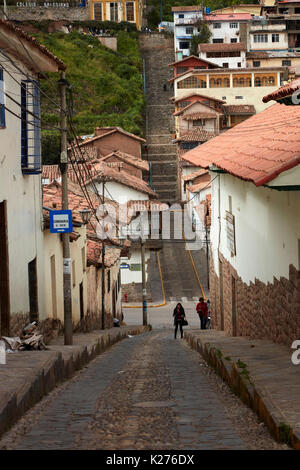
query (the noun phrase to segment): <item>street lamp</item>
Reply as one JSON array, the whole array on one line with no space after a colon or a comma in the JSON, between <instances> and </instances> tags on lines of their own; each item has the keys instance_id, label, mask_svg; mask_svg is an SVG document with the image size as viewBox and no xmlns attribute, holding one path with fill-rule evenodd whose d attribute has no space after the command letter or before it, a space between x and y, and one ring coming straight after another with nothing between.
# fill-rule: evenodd
<instances>
[{"instance_id":1,"label":"street lamp","mask_svg":"<svg viewBox=\"0 0 300 470\"><path fill-rule=\"evenodd\" d=\"M84 225L88 224L91 212L91 210L89 209L84 209L79 211L81 216L82 221Z\"/></svg>"}]
</instances>

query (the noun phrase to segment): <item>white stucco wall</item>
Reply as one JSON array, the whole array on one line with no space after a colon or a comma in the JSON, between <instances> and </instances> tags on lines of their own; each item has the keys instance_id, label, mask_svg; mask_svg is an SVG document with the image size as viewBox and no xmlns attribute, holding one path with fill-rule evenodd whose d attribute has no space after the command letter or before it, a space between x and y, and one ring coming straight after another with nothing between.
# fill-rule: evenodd
<instances>
[{"instance_id":1,"label":"white stucco wall","mask_svg":"<svg viewBox=\"0 0 300 470\"><path fill-rule=\"evenodd\" d=\"M41 206L42 202L41 191L41 175L23 175L21 169L21 120L5 110L6 127L0 130L1 145L0 150L0 202L7 200L9 268L10 288L10 301L11 315L18 313L29 313L28 263L36 257L37 263L38 289L38 306L40 319L45 318L43 262L43 243ZM4 70L4 91L12 96L20 103L20 85L14 81ZM27 77L21 75L6 61L5 66L19 83ZM5 105L16 114L20 116L20 107L5 97ZM29 73L24 67L13 58L19 67Z\"/></svg>"},{"instance_id":2,"label":"white stucco wall","mask_svg":"<svg viewBox=\"0 0 300 470\"><path fill-rule=\"evenodd\" d=\"M223 67L223 63L228 63L228 68L236 68L240 67L242 68L246 67L246 55L245 51L241 51L241 53L240 57L231 57L211 58L212 57L207 58L207 53L205 52L201 52L199 53L199 57L209 61L221 67Z\"/></svg>"},{"instance_id":3,"label":"white stucco wall","mask_svg":"<svg viewBox=\"0 0 300 470\"><path fill-rule=\"evenodd\" d=\"M149 200L148 194L141 192L130 187L114 181L109 182L105 182L105 191L104 196L107 198L111 199L111 198L121 204L131 200ZM102 195L102 183L95 183L99 194ZM88 190L94 191L93 185L88 185Z\"/></svg>"},{"instance_id":4,"label":"white stucco wall","mask_svg":"<svg viewBox=\"0 0 300 470\"><path fill-rule=\"evenodd\" d=\"M257 187L253 184L226 174L222 174L212 182L212 212L211 245L214 263L214 269L218 274L219 205L218 198L220 183L220 213L221 217L220 250L223 255L237 271L244 282L248 283L256 278L263 282L273 282L273 276L278 277L282 276L289 278L289 265L293 264L299 270L299 259L298 242L300 238L300 191L278 191L273 189ZM231 256L227 246L225 223L225 211L229 209L229 195L232 199L232 213L235 217L236 237L236 256ZM216 173L211 173L212 179L216 176Z\"/></svg>"},{"instance_id":5,"label":"white stucco wall","mask_svg":"<svg viewBox=\"0 0 300 470\"><path fill-rule=\"evenodd\" d=\"M198 18L202 18L202 13L198 11L190 12L184 11L180 12L174 12L174 43L175 59L178 59L176 52L178 51L182 51L183 56L190 56L190 49L180 49L179 44L182 41L186 41L190 42L193 34L197 34L197 28L193 25L194 21ZM193 30L192 34L186 34L186 27L193 27ZM184 18L179 18L179 15L184 15Z\"/></svg>"},{"instance_id":6,"label":"white stucco wall","mask_svg":"<svg viewBox=\"0 0 300 470\"><path fill-rule=\"evenodd\" d=\"M214 43L213 39L223 39L224 44L225 43L231 43L231 39L237 39L237 42L239 42L239 37L238 33L240 28L240 22L233 19L231 20L233 21L217 21L217 18L216 21L208 23L209 28L212 34L211 38L210 39L210 43ZM230 23L234 23L237 24L237 28L230 28ZM221 27L219 28L214 28L214 23L220 23Z\"/></svg>"},{"instance_id":7,"label":"white stucco wall","mask_svg":"<svg viewBox=\"0 0 300 470\"><path fill-rule=\"evenodd\" d=\"M141 257L141 250L133 248L130 250L130 254L129 258L125 257L121 257L121 264L124 263L130 266L133 264L140 265L140 271L133 271L129 268L121 268L121 284L136 283L142 283ZM146 264L150 257L150 251L145 248L145 260ZM148 279L148 273L146 269L146 283ZM122 293L126 292L126 290Z\"/></svg>"},{"instance_id":8,"label":"white stucco wall","mask_svg":"<svg viewBox=\"0 0 300 470\"><path fill-rule=\"evenodd\" d=\"M288 48L288 34L285 30L285 32L281 32L280 30L274 30L273 33L278 33L279 35L279 42L272 42L272 32L268 33L267 29L265 33L255 33L255 31L252 31L250 35L249 49L253 51L258 50L269 50L267 51L276 50L287 50ZM267 34L268 38L267 42L254 42L254 35L256 35L257 34Z\"/></svg>"},{"instance_id":9,"label":"white stucco wall","mask_svg":"<svg viewBox=\"0 0 300 470\"><path fill-rule=\"evenodd\" d=\"M57 317L64 323L64 304L63 281L63 259L62 244L60 234L51 234L49 229L44 232L44 256L45 278L45 283L46 317L53 318L54 309L52 299L51 259L51 256L55 255L56 298L57 306ZM87 308L87 290L86 267L86 229L84 225L83 227L74 227L74 230L81 235L77 240L70 243L71 271L71 285L72 307L72 317L74 322L80 321L80 303L79 286L82 281L83 285L83 298L84 314L86 314ZM85 263L83 263L82 252L82 248L85 248Z\"/></svg>"}]
</instances>

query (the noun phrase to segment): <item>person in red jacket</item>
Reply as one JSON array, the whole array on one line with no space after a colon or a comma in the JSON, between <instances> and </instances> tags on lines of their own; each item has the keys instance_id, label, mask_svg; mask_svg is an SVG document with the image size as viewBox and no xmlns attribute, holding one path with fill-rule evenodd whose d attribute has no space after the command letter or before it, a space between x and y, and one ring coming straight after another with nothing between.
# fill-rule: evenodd
<instances>
[{"instance_id":1,"label":"person in red jacket","mask_svg":"<svg viewBox=\"0 0 300 470\"><path fill-rule=\"evenodd\" d=\"M199 316L200 321L201 329L205 329L206 327L207 318L208 314L208 310L207 303L205 302L203 297L202 296L199 300L199 302L196 307L196 310Z\"/></svg>"}]
</instances>

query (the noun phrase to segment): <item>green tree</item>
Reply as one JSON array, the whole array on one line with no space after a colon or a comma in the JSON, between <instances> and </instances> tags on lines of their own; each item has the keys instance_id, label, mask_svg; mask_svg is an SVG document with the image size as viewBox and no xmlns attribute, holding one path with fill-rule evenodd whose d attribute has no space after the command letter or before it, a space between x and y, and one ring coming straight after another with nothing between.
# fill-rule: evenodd
<instances>
[{"instance_id":1,"label":"green tree","mask_svg":"<svg viewBox=\"0 0 300 470\"><path fill-rule=\"evenodd\" d=\"M191 43L190 51L191 55L198 55L198 45L204 43L209 43L210 39L210 38L212 34L207 24L202 22L199 22L195 25L198 29L198 34L192 36Z\"/></svg>"}]
</instances>

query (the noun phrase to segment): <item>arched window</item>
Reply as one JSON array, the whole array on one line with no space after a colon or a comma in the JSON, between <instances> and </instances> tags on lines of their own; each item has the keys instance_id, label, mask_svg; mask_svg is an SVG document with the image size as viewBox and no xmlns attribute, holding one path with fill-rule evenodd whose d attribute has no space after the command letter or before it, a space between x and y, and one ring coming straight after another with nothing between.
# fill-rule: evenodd
<instances>
[{"instance_id":1,"label":"arched window","mask_svg":"<svg viewBox=\"0 0 300 470\"><path fill-rule=\"evenodd\" d=\"M275 85L275 81L274 77L270 76L269 78L268 85L270 86L274 86Z\"/></svg>"},{"instance_id":2,"label":"arched window","mask_svg":"<svg viewBox=\"0 0 300 470\"><path fill-rule=\"evenodd\" d=\"M230 79L228 78L224 78L223 84L224 82L223 87L230 87Z\"/></svg>"},{"instance_id":3,"label":"arched window","mask_svg":"<svg viewBox=\"0 0 300 470\"><path fill-rule=\"evenodd\" d=\"M262 86L268 86L269 78L270 77L264 76L262 78Z\"/></svg>"},{"instance_id":4,"label":"arched window","mask_svg":"<svg viewBox=\"0 0 300 470\"><path fill-rule=\"evenodd\" d=\"M239 86L239 82L238 78L234 78L233 81L233 87L238 87Z\"/></svg>"},{"instance_id":5,"label":"arched window","mask_svg":"<svg viewBox=\"0 0 300 470\"><path fill-rule=\"evenodd\" d=\"M239 85L240 87L244 87L245 86L244 82L244 78L242 77L240 78L239 79Z\"/></svg>"},{"instance_id":6,"label":"arched window","mask_svg":"<svg viewBox=\"0 0 300 470\"><path fill-rule=\"evenodd\" d=\"M255 86L257 87L261 86L261 78L259 77L255 77Z\"/></svg>"}]
</instances>

